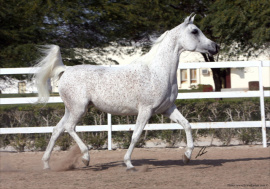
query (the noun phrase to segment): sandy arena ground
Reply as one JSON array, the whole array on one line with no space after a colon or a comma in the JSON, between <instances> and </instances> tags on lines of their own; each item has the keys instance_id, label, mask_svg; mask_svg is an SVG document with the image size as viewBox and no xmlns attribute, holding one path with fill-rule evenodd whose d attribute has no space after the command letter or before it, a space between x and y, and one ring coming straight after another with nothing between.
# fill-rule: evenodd
<instances>
[{"instance_id":1,"label":"sandy arena ground","mask_svg":"<svg viewBox=\"0 0 270 189\"><path fill-rule=\"evenodd\" d=\"M75 147L68 151L64 152L54 151L51 158L51 170L43 170L41 159L44 152L26 152L22 153L0 152L0 189L9 189L20 188L27 189L31 188L36 189L42 188L59 189L93 188L94 189L146 188L150 189L155 188L163 189L196 188L257 188L261 189L266 188L270 188L270 148L264 148L260 145L254 146L214 147L207 147L201 156L197 156L201 148L195 148L192 161L188 165L184 165L181 159L185 149L177 148L138 148L134 150L132 158L133 165L137 168L138 172L127 172L122 161L126 150L120 149L111 151L103 150L90 150L91 161L89 167L85 167L80 159L79 150Z\"/></svg>"}]
</instances>

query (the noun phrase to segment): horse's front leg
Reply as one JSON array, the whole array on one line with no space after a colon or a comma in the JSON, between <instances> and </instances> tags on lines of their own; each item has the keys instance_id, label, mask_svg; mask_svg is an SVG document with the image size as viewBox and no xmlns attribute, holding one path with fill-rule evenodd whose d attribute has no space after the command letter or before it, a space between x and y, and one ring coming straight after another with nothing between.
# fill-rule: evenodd
<instances>
[{"instance_id":1,"label":"horse's front leg","mask_svg":"<svg viewBox=\"0 0 270 189\"><path fill-rule=\"evenodd\" d=\"M192 136L191 127L188 121L179 111L174 104L173 106L168 109L164 114L164 115L168 117L173 121L181 125L185 129L187 141L187 148L185 153L183 156L183 162L186 164L190 161L193 149L194 149L193 139Z\"/></svg>"},{"instance_id":2,"label":"horse's front leg","mask_svg":"<svg viewBox=\"0 0 270 189\"><path fill-rule=\"evenodd\" d=\"M135 146L135 145L140 137L143 130L147 122L151 116L152 114L152 110L149 108L142 109L141 107L141 109L139 112L136 123L135 128L132 135L132 139L129 147L124 157L124 161L127 167L127 171L131 170L134 171L135 171L135 169L131 162L131 155Z\"/></svg>"}]
</instances>

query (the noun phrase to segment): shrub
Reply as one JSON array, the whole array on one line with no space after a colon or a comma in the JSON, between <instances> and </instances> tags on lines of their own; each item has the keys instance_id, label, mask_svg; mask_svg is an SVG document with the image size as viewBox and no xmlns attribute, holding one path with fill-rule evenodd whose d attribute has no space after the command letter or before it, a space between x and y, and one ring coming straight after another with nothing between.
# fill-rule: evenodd
<instances>
[{"instance_id":1,"label":"shrub","mask_svg":"<svg viewBox=\"0 0 270 189\"><path fill-rule=\"evenodd\" d=\"M258 98L249 98L249 100L243 99L235 99L211 100L207 99L191 100L177 100L176 103L178 109L189 122L205 122L250 121L260 120L260 104ZM15 127L53 126L57 124L64 114L64 104L47 104L46 106L40 105L13 105L1 106L0 113L0 128ZM192 132L194 138L211 134L215 137L219 138L225 145L229 145L232 137L236 137L245 144L261 141L261 129L257 128L244 128L240 129L206 129L196 130ZM50 138L51 134L30 134L4 135L0 134L0 148L8 145L12 145L21 152L25 147L32 148L36 150L45 150ZM145 140L153 138L161 138L173 146L178 142L185 139L185 131L172 131L144 131L136 147L141 147L145 145ZM102 125L107 124L107 117L105 113L97 110L93 107L90 107L83 118L79 121L78 125ZM107 138L107 132L99 132L97 133L79 133L80 137L88 144L96 148L100 148L106 144ZM123 148L128 148L131 139L132 132L113 132L113 141ZM112 116L112 124L136 124L136 116ZM56 141L62 150L69 148L73 140L66 132ZM148 123L169 123L172 121L163 115L153 115ZM270 114L270 98L265 98L265 107L266 115ZM270 129L267 128L268 137L267 140L270 140ZM270 119L268 115L268 120Z\"/></svg>"}]
</instances>

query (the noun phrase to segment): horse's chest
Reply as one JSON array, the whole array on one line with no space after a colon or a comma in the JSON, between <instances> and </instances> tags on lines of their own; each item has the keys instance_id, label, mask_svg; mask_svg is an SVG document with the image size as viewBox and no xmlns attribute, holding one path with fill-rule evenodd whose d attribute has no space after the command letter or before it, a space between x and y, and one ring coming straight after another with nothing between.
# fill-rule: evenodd
<instances>
[{"instance_id":1,"label":"horse's chest","mask_svg":"<svg viewBox=\"0 0 270 189\"><path fill-rule=\"evenodd\" d=\"M155 112L158 113L162 113L164 112L173 105L175 100L177 97L178 93L177 89L177 85L173 85L171 88L171 90L167 90L164 96L158 99L156 109L155 107Z\"/></svg>"}]
</instances>

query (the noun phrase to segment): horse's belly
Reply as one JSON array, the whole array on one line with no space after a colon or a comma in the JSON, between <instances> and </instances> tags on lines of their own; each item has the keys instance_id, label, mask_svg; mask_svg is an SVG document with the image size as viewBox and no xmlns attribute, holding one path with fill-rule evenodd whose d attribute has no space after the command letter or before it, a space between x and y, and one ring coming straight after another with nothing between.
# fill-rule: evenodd
<instances>
[{"instance_id":1,"label":"horse's belly","mask_svg":"<svg viewBox=\"0 0 270 189\"><path fill-rule=\"evenodd\" d=\"M138 110L136 104L129 102L129 103L118 100L119 101L109 101L105 99L100 99L102 100L93 100L92 102L96 108L104 112L109 113L115 115L136 115L138 114Z\"/></svg>"}]
</instances>

